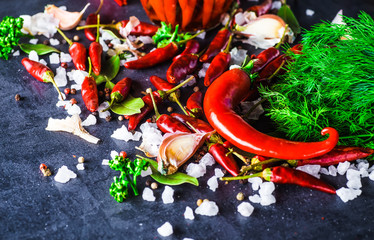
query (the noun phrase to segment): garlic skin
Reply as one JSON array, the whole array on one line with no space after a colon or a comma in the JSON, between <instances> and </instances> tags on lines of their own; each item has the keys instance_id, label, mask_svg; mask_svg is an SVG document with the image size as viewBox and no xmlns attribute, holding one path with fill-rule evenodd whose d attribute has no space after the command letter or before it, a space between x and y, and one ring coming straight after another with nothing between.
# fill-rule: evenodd
<instances>
[{"instance_id":1,"label":"garlic skin","mask_svg":"<svg viewBox=\"0 0 374 240\"><path fill-rule=\"evenodd\" d=\"M159 149L159 153L157 158L158 166L158 171L163 174L167 175L175 173L181 165L191 158L198 149L203 145L205 140L212 133L186 133L176 132L178 133L167 134L166 133L164 137Z\"/></svg>"},{"instance_id":2,"label":"garlic skin","mask_svg":"<svg viewBox=\"0 0 374 240\"><path fill-rule=\"evenodd\" d=\"M80 117L76 114L71 117L67 117L64 119L57 119L49 118L47 127L46 128L47 131L63 131L67 132L72 133L91 143L97 144L100 140L100 139L95 137L91 135L83 128L81 124L82 122Z\"/></svg>"},{"instance_id":3,"label":"garlic skin","mask_svg":"<svg viewBox=\"0 0 374 240\"><path fill-rule=\"evenodd\" d=\"M63 10L60 8L52 4L45 7L45 13L48 13L53 15L53 17L59 20L59 28L62 30L70 30L74 28L78 25L82 18L84 13L90 4L89 2L82 10L81 12L71 12Z\"/></svg>"}]
</instances>

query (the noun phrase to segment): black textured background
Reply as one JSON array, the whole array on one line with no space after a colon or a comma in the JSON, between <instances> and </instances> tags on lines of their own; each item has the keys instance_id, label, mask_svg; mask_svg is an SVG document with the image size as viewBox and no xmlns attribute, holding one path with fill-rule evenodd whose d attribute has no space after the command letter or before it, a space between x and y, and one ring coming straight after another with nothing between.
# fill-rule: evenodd
<instances>
[{"instance_id":1,"label":"black textured background","mask_svg":"<svg viewBox=\"0 0 374 240\"><path fill-rule=\"evenodd\" d=\"M68 133L49 132L45 130L48 118L65 118L68 114L63 110L56 107L57 95L52 85L39 83L29 75L21 65L21 59L26 56L23 52L20 57L11 57L9 61L0 60L0 108L1 114L0 129L1 133L0 150L0 239L163 239L155 230L168 220L173 226L175 234L165 239L182 239L186 237L197 239L368 239L373 235L374 182L367 178L363 179L362 196L345 204L336 196L293 186L277 186L274 194L278 203L265 207L253 203L255 210L251 217L246 218L237 213L236 207L239 203L236 199L236 194L242 190L246 196L253 195L250 186L233 183L226 185L222 183L215 193L207 188L206 181L214 174L213 169L219 165L209 167L206 175L199 179L200 187L195 187L187 184L175 187L175 203L164 205L161 200L162 186L155 190L156 202L145 202L140 196L131 198L119 205L109 194L108 189L116 172L101 164L102 159L109 158L110 150L127 151L131 157L135 157L134 146L141 144L132 142L127 143L110 138L111 133L123 124L115 119L108 123L100 118L97 125L86 128L89 132L103 140L101 144L96 145L88 143ZM306 28L321 20L332 20L340 8L347 16L356 16L360 9L374 15L374 4L369 0L349 1L298 0L289 2L302 26ZM32 15L42 11L46 5L52 2L58 6L66 5L69 10L79 11L89 1L69 0L52 1L44 0L9 1L0 0L0 18L7 16ZM101 13L103 21L126 19L133 15L144 21L148 21L138 1L129 0L128 6L119 8L113 0L106 0ZM143 71L126 70L122 67L115 81L121 80L125 75L134 79L134 95L140 96L140 90L149 84L145 81L152 74L164 76L168 64ZM218 216L210 217L196 215L193 221L185 220L183 216L186 206L196 209L196 201L200 198L213 200L218 204L220 211ZM47 164L54 173L63 165L77 173L78 177L65 184L56 183L52 177L44 178L38 170L40 162ZM322 177L338 188L345 186L346 181L345 177ZM86 171L77 171L75 166L78 160L72 156L84 156ZM99 0L91 0L91 6L85 15L96 10ZM81 98L77 95L78 101L83 111L81 116L84 120L88 113L84 108ZM144 187L146 179L140 179L139 185L140 193ZM314 16L306 16L305 9L315 10ZM13 97L18 93L23 97L22 101L16 102ZM58 47L67 53L67 45ZM69 31L67 36L72 37L76 32ZM246 7L253 3L242 1ZM208 40L214 34L209 32ZM88 47L88 41L83 41ZM81 31L79 35L84 38Z\"/></svg>"}]
</instances>

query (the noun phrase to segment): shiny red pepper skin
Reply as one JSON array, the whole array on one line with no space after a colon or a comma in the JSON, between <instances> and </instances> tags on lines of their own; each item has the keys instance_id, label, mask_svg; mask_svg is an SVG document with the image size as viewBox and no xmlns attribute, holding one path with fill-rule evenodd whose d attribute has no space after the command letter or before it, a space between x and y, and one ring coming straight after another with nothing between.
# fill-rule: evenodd
<instances>
[{"instance_id":1,"label":"shiny red pepper skin","mask_svg":"<svg viewBox=\"0 0 374 240\"><path fill-rule=\"evenodd\" d=\"M264 177L265 180L270 181L274 183L287 184L292 184L297 185L308 188L332 194L336 194L335 188L321 180L305 172L291 168L282 166L272 167L271 171L269 168L264 169L265 175L271 175ZM272 174L268 174L270 170Z\"/></svg>"},{"instance_id":2,"label":"shiny red pepper skin","mask_svg":"<svg viewBox=\"0 0 374 240\"><path fill-rule=\"evenodd\" d=\"M206 72L206 74L204 80L204 86L208 86L217 78L228 68L231 59L231 55L232 54L221 51L218 55L214 57Z\"/></svg>"},{"instance_id":3,"label":"shiny red pepper skin","mask_svg":"<svg viewBox=\"0 0 374 240\"><path fill-rule=\"evenodd\" d=\"M252 11L256 13L257 17L258 17L265 14L271 9L272 5L272 0L264 0L261 4L253 6L252 6L246 10L248 11Z\"/></svg>"},{"instance_id":4,"label":"shiny red pepper skin","mask_svg":"<svg viewBox=\"0 0 374 240\"><path fill-rule=\"evenodd\" d=\"M198 59L199 59L198 55L194 54L187 54L182 56L172 63L169 67L166 74L167 81L174 84L178 83L182 80L184 80L187 76L188 75L192 73L197 69L198 65Z\"/></svg>"},{"instance_id":5,"label":"shiny red pepper skin","mask_svg":"<svg viewBox=\"0 0 374 240\"><path fill-rule=\"evenodd\" d=\"M185 125L193 131L196 130L200 133L209 133L214 131L214 129L206 122L200 119L195 118L193 117L178 113L172 113L171 116L176 119L183 123ZM191 129L191 128L188 124L188 123L192 125L194 129Z\"/></svg>"},{"instance_id":6,"label":"shiny red pepper skin","mask_svg":"<svg viewBox=\"0 0 374 240\"><path fill-rule=\"evenodd\" d=\"M132 79L127 77L125 77L125 78L116 83L111 92L111 98L113 102L122 102L128 95L131 89Z\"/></svg>"},{"instance_id":7,"label":"shiny red pepper skin","mask_svg":"<svg viewBox=\"0 0 374 240\"><path fill-rule=\"evenodd\" d=\"M167 46L160 48L158 48L142 57L136 60L127 62L123 65L127 68L130 69L143 69L152 67L167 61L171 59L177 54L178 50L178 46L176 43L172 42L167 45Z\"/></svg>"},{"instance_id":8,"label":"shiny red pepper skin","mask_svg":"<svg viewBox=\"0 0 374 240\"><path fill-rule=\"evenodd\" d=\"M218 163L225 169L233 176L236 177L240 172L239 166L233 157L232 154L226 154L229 152L223 145L219 143L216 143L209 147L209 152L214 158L217 163Z\"/></svg>"},{"instance_id":9,"label":"shiny red pepper skin","mask_svg":"<svg viewBox=\"0 0 374 240\"><path fill-rule=\"evenodd\" d=\"M199 58L200 62L211 62L214 57L223 49L224 49L229 39L231 34L229 30L226 28L224 28L219 31L210 44L208 48L204 54Z\"/></svg>"},{"instance_id":10,"label":"shiny red pepper skin","mask_svg":"<svg viewBox=\"0 0 374 240\"><path fill-rule=\"evenodd\" d=\"M173 61L175 61L182 56L188 54L194 53L198 53L200 48L200 45L198 41L194 39L192 39L188 41L187 42L183 51L183 52L173 58Z\"/></svg>"},{"instance_id":11,"label":"shiny red pepper skin","mask_svg":"<svg viewBox=\"0 0 374 240\"><path fill-rule=\"evenodd\" d=\"M178 132L191 133L190 129L188 128L181 122L177 119L171 116L166 114L162 114L157 120L156 122L159 129L164 133L173 133Z\"/></svg>"},{"instance_id":12,"label":"shiny red pepper skin","mask_svg":"<svg viewBox=\"0 0 374 240\"><path fill-rule=\"evenodd\" d=\"M325 154L334 148L338 141L339 137L338 132L334 129L330 127L324 128L321 132L322 135L330 134L326 140L319 142L298 142L272 137L258 131L242 119L233 109L243 99L247 97L251 86L251 80L247 72L241 69L232 69L223 74L210 85L205 94L203 106L206 117L211 126L225 139L229 141L238 148L248 152L264 156L285 159L306 159L316 157Z\"/></svg>"},{"instance_id":13,"label":"shiny red pepper skin","mask_svg":"<svg viewBox=\"0 0 374 240\"><path fill-rule=\"evenodd\" d=\"M279 50L273 47L269 47L271 48L266 49L260 53L255 57L256 61L255 59L254 65L252 69L252 73L254 73L258 72L262 69L269 63L280 55L280 54Z\"/></svg>"},{"instance_id":14,"label":"shiny red pepper skin","mask_svg":"<svg viewBox=\"0 0 374 240\"><path fill-rule=\"evenodd\" d=\"M54 75L51 69L41 63L31 60L30 59L25 57L25 58L22 59L22 63L26 70L36 79L41 82L46 82L44 83L51 82L50 76L51 77L53 78Z\"/></svg>"},{"instance_id":15,"label":"shiny red pepper skin","mask_svg":"<svg viewBox=\"0 0 374 240\"><path fill-rule=\"evenodd\" d=\"M77 70L87 71L86 70L86 62L87 56L86 49L83 44L77 42L73 42L69 48L69 52L72 58L72 60Z\"/></svg>"},{"instance_id":16,"label":"shiny red pepper skin","mask_svg":"<svg viewBox=\"0 0 374 240\"><path fill-rule=\"evenodd\" d=\"M100 74L101 70L101 61L103 50L103 49L100 43L96 42L92 42L89 47L89 55L91 59L92 66L92 70L94 73L94 74L98 76Z\"/></svg>"},{"instance_id":17,"label":"shiny red pepper skin","mask_svg":"<svg viewBox=\"0 0 374 240\"><path fill-rule=\"evenodd\" d=\"M198 1L196 0L178 0L181 9L182 21L182 30L185 30L187 26L191 23L194 12Z\"/></svg>"},{"instance_id":18,"label":"shiny red pepper skin","mask_svg":"<svg viewBox=\"0 0 374 240\"><path fill-rule=\"evenodd\" d=\"M141 112L137 114L133 115L129 116L128 130L131 131L135 130L139 123L150 113L154 110L152 100L149 94L147 94L141 99L143 100L145 104L143 108L141 108ZM153 94L156 105L159 105L162 101L162 100L159 96L158 92L153 92Z\"/></svg>"},{"instance_id":19,"label":"shiny red pepper skin","mask_svg":"<svg viewBox=\"0 0 374 240\"><path fill-rule=\"evenodd\" d=\"M175 85L170 83L167 81L157 76L154 75L150 77L150 81L152 84L157 90L166 91L170 90L175 87Z\"/></svg>"},{"instance_id":20,"label":"shiny red pepper skin","mask_svg":"<svg viewBox=\"0 0 374 240\"><path fill-rule=\"evenodd\" d=\"M96 41L96 37L97 31L95 28L88 28L83 30L87 39L93 42ZM97 23L97 15L98 14L92 13L88 15L86 19L86 25L96 25Z\"/></svg>"},{"instance_id":21,"label":"shiny red pepper skin","mask_svg":"<svg viewBox=\"0 0 374 240\"><path fill-rule=\"evenodd\" d=\"M89 111L94 112L98 109L99 103L98 96L98 92L96 83L93 77L88 77L87 75L84 80L81 87L81 92L82 98L86 106Z\"/></svg>"},{"instance_id":22,"label":"shiny red pepper skin","mask_svg":"<svg viewBox=\"0 0 374 240\"><path fill-rule=\"evenodd\" d=\"M194 114L198 115L199 116L203 113L203 109L202 104L203 95L201 91L197 91L197 92L192 93L190 97L187 100L186 106L188 110L189 110Z\"/></svg>"},{"instance_id":23,"label":"shiny red pepper skin","mask_svg":"<svg viewBox=\"0 0 374 240\"><path fill-rule=\"evenodd\" d=\"M130 33L130 35L139 36L152 36L158 31L158 27L155 25L148 23L144 22L140 22L137 26L134 27ZM120 22L119 23L121 27L125 27L129 21L130 20L124 20Z\"/></svg>"}]
</instances>

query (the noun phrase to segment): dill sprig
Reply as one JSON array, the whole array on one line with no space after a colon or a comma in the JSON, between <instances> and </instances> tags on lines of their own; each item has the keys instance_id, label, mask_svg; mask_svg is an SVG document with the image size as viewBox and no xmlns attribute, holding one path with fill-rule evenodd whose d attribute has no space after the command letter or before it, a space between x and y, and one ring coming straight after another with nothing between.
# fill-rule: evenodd
<instances>
[{"instance_id":1,"label":"dill sprig","mask_svg":"<svg viewBox=\"0 0 374 240\"><path fill-rule=\"evenodd\" d=\"M315 25L309 30L304 31L302 40L303 48L303 54L293 55L294 61L289 63L287 73L281 77L277 83L270 88L261 88L260 92L264 98L268 99L269 103L267 110L270 117L278 126L278 130L295 140L310 141L317 141L323 139L320 133L321 129L328 126L336 128L340 135L340 144L374 148L374 36L374 21L367 13L361 12L357 18L343 17L346 25L324 22Z\"/></svg>"}]
</instances>

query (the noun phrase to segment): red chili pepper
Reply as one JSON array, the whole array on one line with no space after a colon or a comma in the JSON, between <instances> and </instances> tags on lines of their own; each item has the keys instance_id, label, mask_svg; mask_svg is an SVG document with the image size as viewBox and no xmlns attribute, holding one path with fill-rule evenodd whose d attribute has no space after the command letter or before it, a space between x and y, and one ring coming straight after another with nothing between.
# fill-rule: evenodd
<instances>
[{"instance_id":1,"label":"red chili pepper","mask_svg":"<svg viewBox=\"0 0 374 240\"><path fill-rule=\"evenodd\" d=\"M224 141L222 145L226 148L232 148L233 146L229 141L225 141L225 143Z\"/></svg>"},{"instance_id":2,"label":"red chili pepper","mask_svg":"<svg viewBox=\"0 0 374 240\"><path fill-rule=\"evenodd\" d=\"M92 66L92 70L94 73L94 74L98 76L100 74L101 70L101 60L103 51L103 47L102 46L99 42L99 28L97 28L97 37L96 41L91 43L89 47L89 55L91 60ZM100 15L97 15L97 19L98 25L100 22Z\"/></svg>"},{"instance_id":3,"label":"red chili pepper","mask_svg":"<svg viewBox=\"0 0 374 240\"><path fill-rule=\"evenodd\" d=\"M166 74L167 80L169 82L174 84L179 82L187 77L187 75L191 74L192 73L197 69L199 56L196 54L187 54L182 56L172 63L169 67Z\"/></svg>"},{"instance_id":4,"label":"red chili pepper","mask_svg":"<svg viewBox=\"0 0 374 240\"><path fill-rule=\"evenodd\" d=\"M160 22L166 22L166 18L164 8L164 0L153 0L148 3L152 6L153 10L157 16Z\"/></svg>"},{"instance_id":5,"label":"red chili pepper","mask_svg":"<svg viewBox=\"0 0 374 240\"><path fill-rule=\"evenodd\" d=\"M54 74L51 69L44 65L38 62L31 60L30 59L26 57L22 59L22 63L26 70L36 79L41 82L48 83L52 83L54 87L55 87L59 94L61 99L63 99L63 96L54 80Z\"/></svg>"},{"instance_id":6,"label":"red chili pepper","mask_svg":"<svg viewBox=\"0 0 374 240\"><path fill-rule=\"evenodd\" d=\"M103 0L101 0L100 3L100 4L96 12L94 13L89 14L86 19L86 25L93 25L98 24L97 22L97 18L98 14L100 11L103 4ZM84 32L87 39L91 41L95 41L96 40L97 32L95 29L91 28L86 28L88 29L84 29Z\"/></svg>"},{"instance_id":7,"label":"red chili pepper","mask_svg":"<svg viewBox=\"0 0 374 240\"><path fill-rule=\"evenodd\" d=\"M225 27L218 32L210 44L208 48L204 54L199 58L200 62L211 62L214 57L223 49L224 49L229 39L231 34L229 30Z\"/></svg>"},{"instance_id":8,"label":"red chili pepper","mask_svg":"<svg viewBox=\"0 0 374 240\"><path fill-rule=\"evenodd\" d=\"M223 8L225 13L227 8L224 6L229 3L226 2L230 2L232 1L222 0L215 0L214 3L213 11L210 18L212 20L209 22L217 22L219 19L222 13L222 10Z\"/></svg>"},{"instance_id":9,"label":"red chili pepper","mask_svg":"<svg viewBox=\"0 0 374 240\"><path fill-rule=\"evenodd\" d=\"M144 100L145 106L141 108L141 112L137 114L133 115L129 116L128 130L131 131L135 130L137 126L148 114L152 112L154 108L153 105L152 100L149 94L147 94L142 98L143 102ZM158 92L156 90L153 94L155 101L156 105L159 105L162 101L162 100L159 96Z\"/></svg>"},{"instance_id":10,"label":"red chili pepper","mask_svg":"<svg viewBox=\"0 0 374 240\"><path fill-rule=\"evenodd\" d=\"M285 159L306 159L316 157L325 154L334 148L338 141L339 137L338 133L335 129L330 127L324 128L321 132L322 135L330 134L327 140L319 142L298 142L272 137L258 131L243 120L233 109L243 99L247 96L251 86L250 69L251 65L249 63L241 69L234 69L227 71L214 81L207 90L205 96L203 105L204 111L208 121L217 132L224 138L240 149L252 153L264 156Z\"/></svg>"},{"instance_id":11,"label":"red chili pepper","mask_svg":"<svg viewBox=\"0 0 374 240\"><path fill-rule=\"evenodd\" d=\"M73 43L69 38L67 38L65 34L59 29L57 29L58 31L63 37L67 42L69 45L69 52L71 56L73 62L77 70L87 71L86 70L86 62L87 56L86 49L83 44L76 42Z\"/></svg>"},{"instance_id":12,"label":"red chili pepper","mask_svg":"<svg viewBox=\"0 0 374 240\"><path fill-rule=\"evenodd\" d=\"M199 42L197 40L193 39L192 39L188 41L187 42L183 51L183 52L173 58L173 61L175 61L182 56L188 54L194 53L198 53L200 46Z\"/></svg>"},{"instance_id":13,"label":"red chili pepper","mask_svg":"<svg viewBox=\"0 0 374 240\"><path fill-rule=\"evenodd\" d=\"M210 21L214 6L215 2L215 0L204 0L203 3L203 11L202 15L203 19L202 20L202 24L203 28L206 28Z\"/></svg>"},{"instance_id":14,"label":"red chili pepper","mask_svg":"<svg viewBox=\"0 0 374 240\"><path fill-rule=\"evenodd\" d=\"M187 100L186 106L189 111L192 112L193 115L197 116L201 116L203 112L202 102L203 98L203 95L201 91L197 91L197 92L192 93L190 97Z\"/></svg>"},{"instance_id":15,"label":"red chili pepper","mask_svg":"<svg viewBox=\"0 0 374 240\"><path fill-rule=\"evenodd\" d=\"M188 128L181 122L177 119L171 116L166 114L163 114L159 116L156 122L159 129L164 133L174 133L179 131L180 132L191 133L190 129Z\"/></svg>"},{"instance_id":16,"label":"red chili pepper","mask_svg":"<svg viewBox=\"0 0 374 240\"><path fill-rule=\"evenodd\" d=\"M315 164L323 166L326 166L335 165L341 162L349 161L353 161L359 159L365 158L373 154L374 153L374 149L359 147L336 146L334 149L327 153L321 156L313 158L302 160L291 161L296 163L296 166L301 166L311 164Z\"/></svg>"},{"instance_id":17,"label":"red chili pepper","mask_svg":"<svg viewBox=\"0 0 374 240\"><path fill-rule=\"evenodd\" d=\"M332 194L336 194L335 188L321 180L305 172L291 168L281 166L277 166L270 169L270 168L265 169L261 174L264 179L275 183L284 184L292 184L297 185L308 188Z\"/></svg>"},{"instance_id":18,"label":"red chili pepper","mask_svg":"<svg viewBox=\"0 0 374 240\"><path fill-rule=\"evenodd\" d=\"M175 85L170 83L167 81L157 76L154 75L150 77L150 81L152 84L157 90L166 91L170 90L175 87Z\"/></svg>"},{"instance_id":19,"label":"red chili pepper","mask_svg":"<svg viewBox=\"0 0 374 240\"><path fill-rule=\"evenodd\" d=\"M255 59L254 65L252 69L252 73L254 73L258 72L262 69L269 63L280 55L280 53L278 49L274 47L269 47L271 48L266 49L260 53L255 57L256 61Z\"/></svg>"},{"instance_id":20,"label":"red chili pepper","mask_svg":"<svg viewBox=\"0 0 374 240\"><path fill-rule=\"evenodd\" d=\"M191 23L195 8L197 4L197 0L178 0L181 9L182 15L182 27L181 25L182 30L185 30L187 26Z\"/></svg>"},{"instance_id":21,"label":"red chili pepper","mask_svg":"<svg viewBox=\"0 0 374 240\"><path fill-rule=\"evenodd\" d=\"M173 58L177 53L178 51L178 46L176 43L172 42L167 45L167 46L160 48L158 48L142 57L136 60L130 61L125 63L124 66L129 69L142 69L149 68L162 63Z\"/></svg>"},{"instance_id":22,"label":"red chili pepper","mask_svg":"<svg viewBox=\"0 0 374 240\"><path fill-rule=\"evenodd\" d=\"M167 23L171 24L171 26L175 27L176 23L177 13L177 0L164 0L164 9L165 15L167 22Z\"/></svg>"},{"instance_id":23,"label":"red chili pepper","mask_svg":"<svg viewBox=\"0 0 374 240\"><path fill-rule=\"evenodd\" d=\"M252 11L256 13L257 17L258 17L265 14L271 9L272 5L272 0L264 0L261 4L253 6L252 6L245 11Z\"/></svg>"},{"instance_id":24,"label":"red chili pepper","mask_svg":"<svg viewBox=\"0 0 374 240\"><path fill-rule=\"evenodd\" d=\"M139 36L152 36L158 31L158 27L155 25L149 23L143 22L141 22L131 30L130 35ZM125 27L129 21L130 20L124 20L116 24L116 29L119 30L121 26L122 27Z\"/></svg>"},{"instance_id":25,"label":"red chili pepper","mask_svg":"<svg viewBox=\"0 0 374 240\"><path fill-rule=\"evenodd\" d=\"M189 130L195 131L195 130L200 133L209 133L214 131L214 129L206 122L200 119L195 118L193 117L178 113L172 113L171 116L176 119L183 123L183 124L189 128L191 129Z\"/></svg>"},{"instance_id":26,"label":"red chili pepper","mask_svg":"<svg viewBox=\"0 0 374 240\"><path fill-rule=\"evenodd\" d=\"M225 50L220 52L219 54L214 57L206 72L206 74L204 80L204 86L208 86L225 71L229 66L230 61L231 59L231 55L229 51L232 39L232 35L231 34L229 41Z\"/></svg>"},{"instance_id":27,"label":"red chili pepper","mask_svg":"<svg viewBox=\"0 0 374 240\"><path fill-rule=\"evenodd\" d=\"M98 109L99 103L98 96L98 92L96 82L94 78L89 76L86 76L84 80L81 87L81 92L82 98L86 106L89 111L94 112Z\"/></svg>"},{"instance_id":28,"label":"red chili pepper","mask_svg":"<svg viewBox=\"0 0 374 240\"><path fill-rule=\"evenodd\" d=\"M126 77L125 78L116 83L113 88L110 95L111 101L107 109L103 110L104 111L108 110L114 103L119 103L125 100L127 97L131 89L132 80L133 79Z\"/></svg>"},{"instance_id":29,"label":"red chili pepper","mask_svg":"<svg viewBox=\"0 0 374 240\"><path fill-rule=\"evenodd\" d=\"M113 0L120 6L127 5L127 0Z\"/></svg>"},{"instance_id":30,"label":"red chili pepper","mask_svg":"<svg viewBox=\"0 0 374 240\"><path fill-rule=\"evenodd\" d=\"M237 163L233 157L232 154L228 154L229 152L223 145L219 143L215 143L209 147L209 152L214 158L217 163L218 163L232 175L235 177L239 175L240 171L239 167Z\"/></svg>"}]
</instances>

